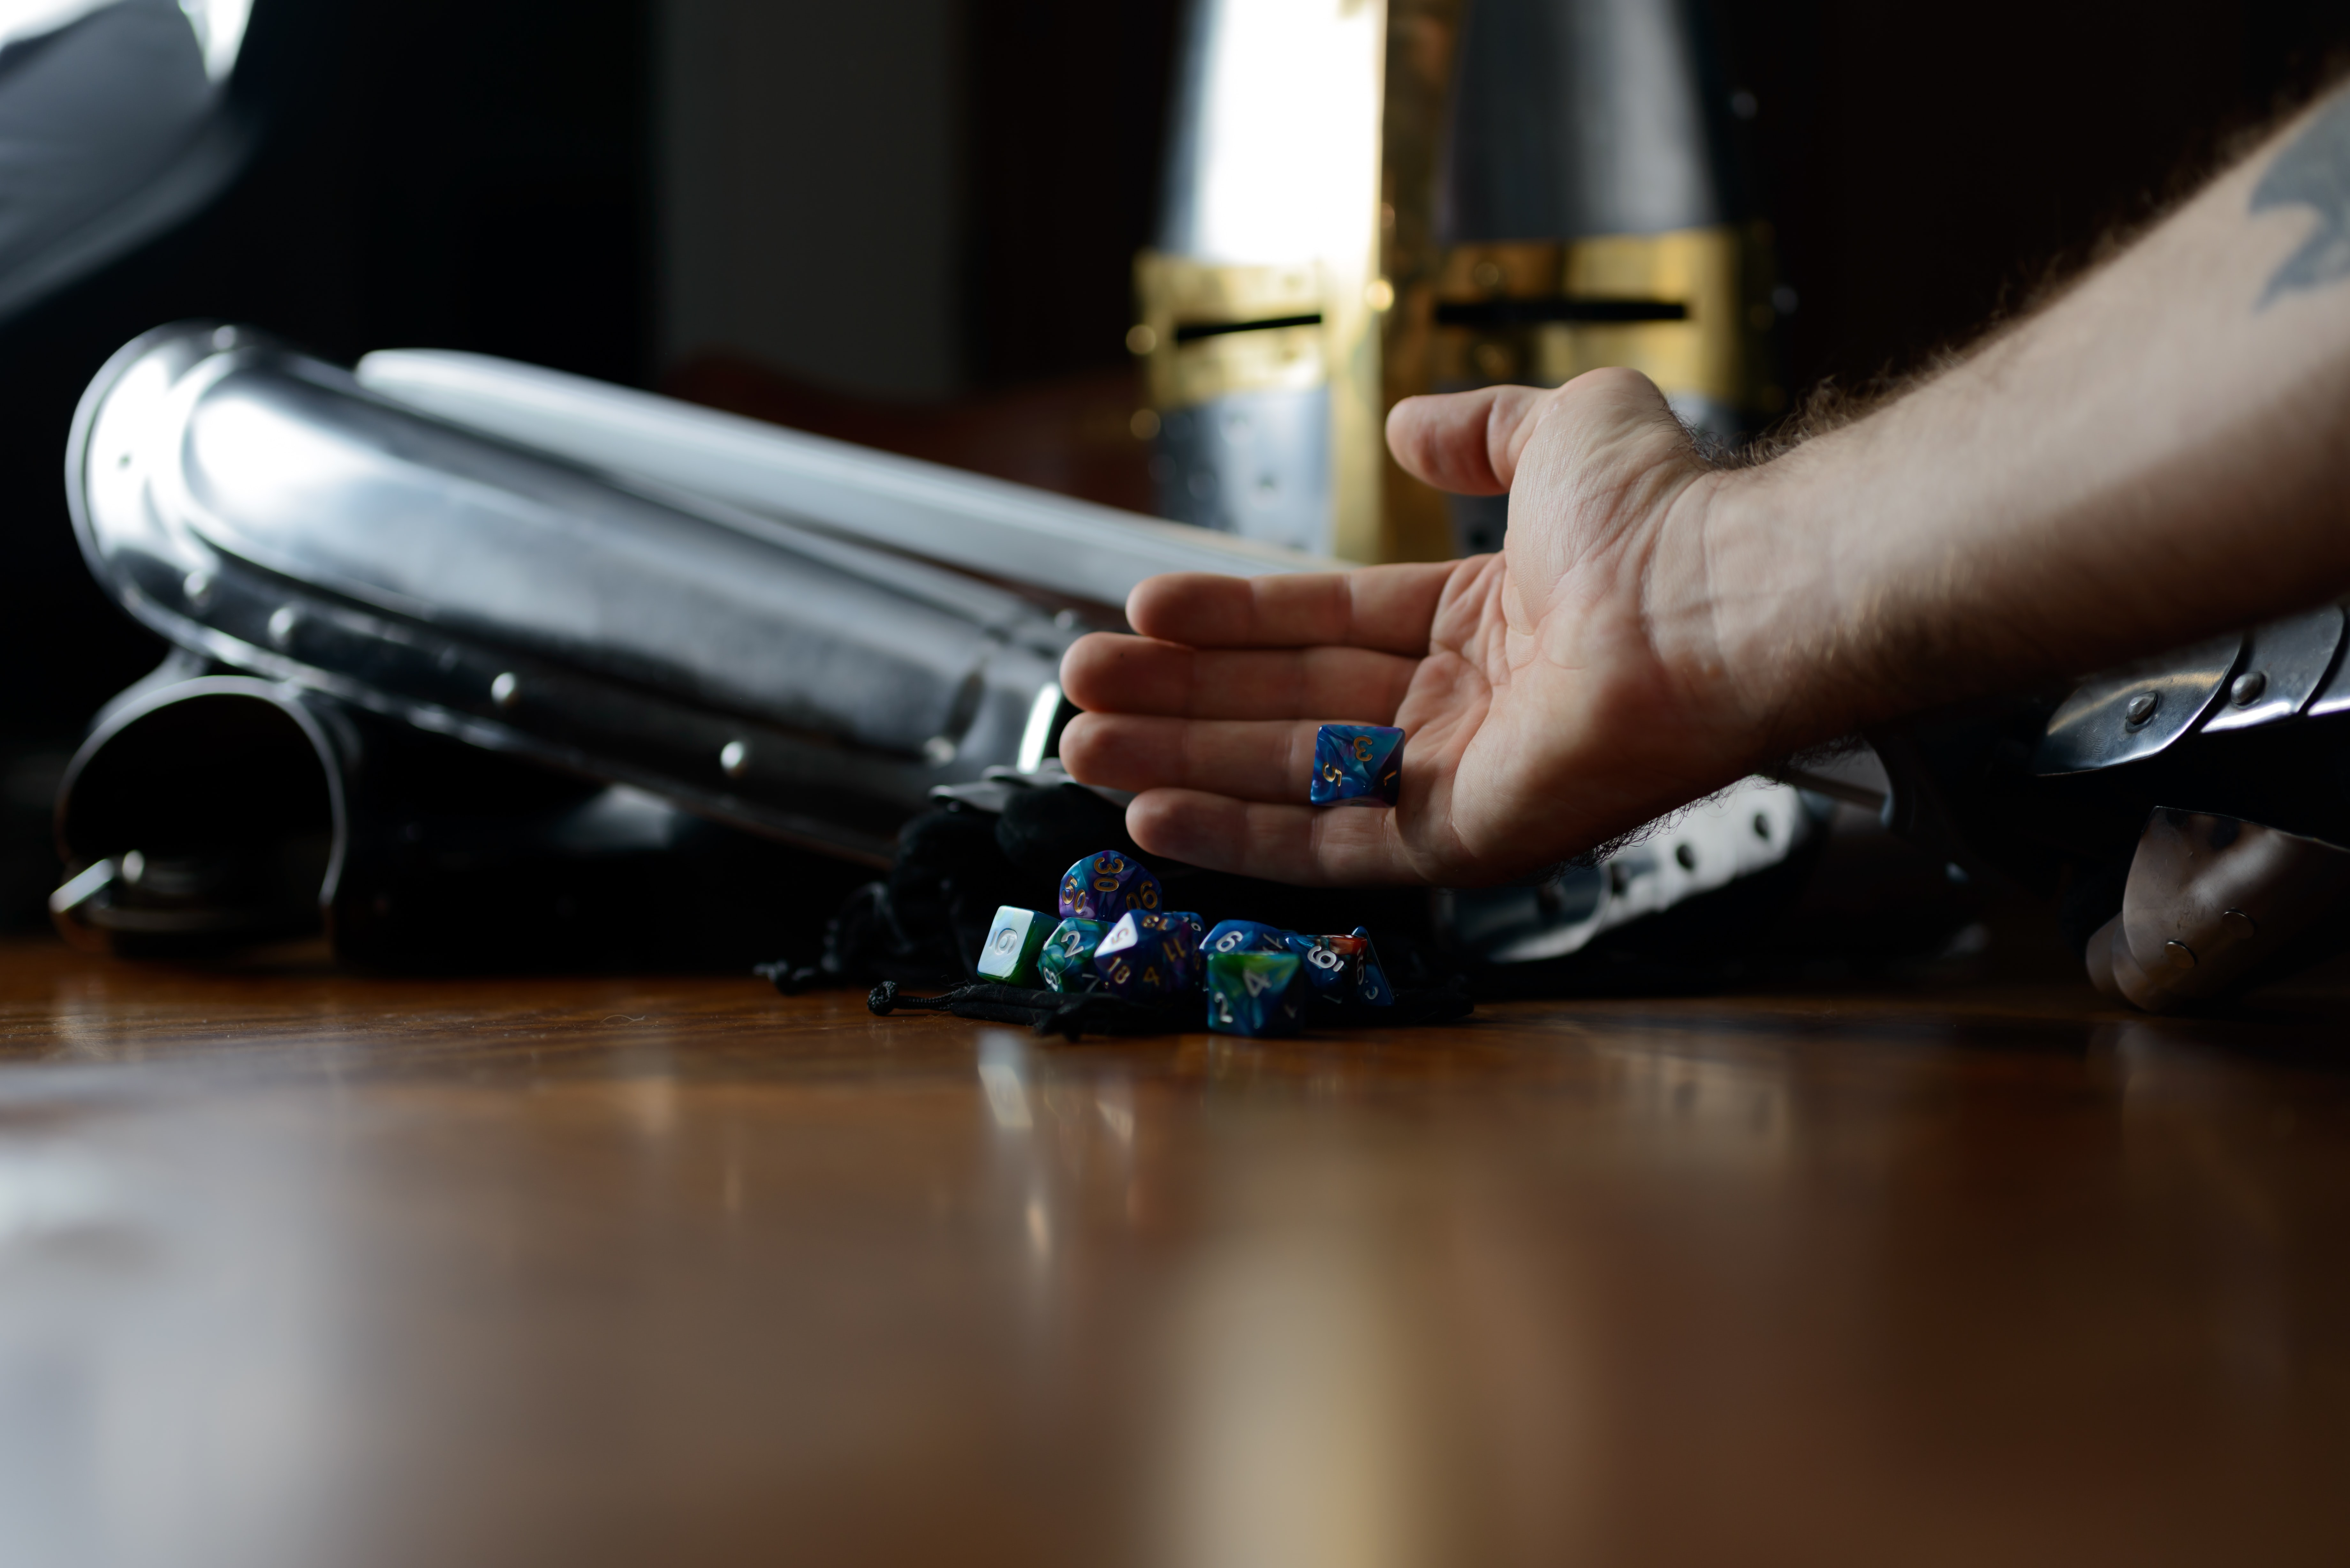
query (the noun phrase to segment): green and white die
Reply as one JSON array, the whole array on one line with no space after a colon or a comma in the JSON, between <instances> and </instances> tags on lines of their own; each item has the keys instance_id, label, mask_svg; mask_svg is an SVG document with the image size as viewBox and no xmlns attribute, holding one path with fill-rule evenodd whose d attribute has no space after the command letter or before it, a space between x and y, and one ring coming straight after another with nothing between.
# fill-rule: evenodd
<instances>
[{"instance_id":1,"label":"green and white die","mask_svg":"<svg viewBox=\"0 0 2350 1568\"><path fill-rule=\"evenodd\" d=\"M1209 1027L1212 1031L1256 1037L1296 1033L1301 1015L1299 975L1303 965L1296 954L1284 952L1238 951L1210 954L1205 966Z\"/></svg>"},{"instance_id":2,"label":"green and white die","mask_svg":"<svg viewBox=\"0 0 2350 1568\"><path fill-rule=\"evenodd\" d=\"M1058 919L1044 912L1010 906L999 907L975 966L980 978L1005 985L1036 988L1042 984L1035 963Z\"/></svg>"},{"instance_id":3,"label":"green and white die","mask_svg":"<svg viewBox=\"0 0 2350 1568\"><path fill-rule=\"evenodd\" d=\"M1049 935L1035 967L1045 989L1071 993L1100 989L1102 981L1092 964L1097 948L1109 929L1106 922L1074 917L1061 920Z\"/></svg>"}]
</instances>

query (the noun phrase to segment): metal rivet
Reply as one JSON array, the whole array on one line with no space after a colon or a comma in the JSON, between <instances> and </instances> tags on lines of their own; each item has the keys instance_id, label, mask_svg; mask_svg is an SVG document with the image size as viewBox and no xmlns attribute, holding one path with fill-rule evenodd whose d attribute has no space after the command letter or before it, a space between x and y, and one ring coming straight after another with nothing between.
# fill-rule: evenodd
<instances>
[{"instance_id":1,"label":"metal rivet","mask_svg":"<svg viewBox=\"0 0 2350 1568\"><path fill-rule=\"evenodd\" d=\"M208 600L212 592L213 581L209 573L201 568L190 571L184 577L182 583L183 596L192 607L202 607Z\"/></svg>"},{"instance_id":2,"label":"metal rivet","mask_svg":"<svg viewBox=\"0 0 2350 1568\"><path fill-rule=\"evenodd\" d=\"M1675 846L1674 858L1684 870L1693 870L1697 861L1697 857L1692 845L1684 843Z\"/></svg>"},{"instance_id":3,"label":"metal rivet","mask_svg":"<svg viewBox=\"0 0 2350 1568\"><path fill-rule=\"evenodd\" d=\"M289 642L300 623L300 615L292 606L285 606L273 612L267 623L267 630L272 640L282 646Z\"/></svg>"},{"instance_id":4,"label":"metal rivet","mask_svg":"<svg viewBox=\"0 0 2350 1568\"><path fill-rule=\"evenodd\" d=\"M923 754L927 763L933 767L943 767L954 761L959 749L955 741L942 735L935 735L923 742Z\"/></svg>"},{"instance_id":5,"label":"metal rivet","mask_svg":"<svg viewBox=\"0 0 2350 1568\"><path fill-rule=\"evenodd\" d=\"M2195 967L2197 961L2195 953L2185 944L2175 940L2165 942L2164 951L2166 959L2171 968L2183 971Z\"/></svg>"},{"instance_id":6,"label":"metal rivet","mask_svg":"<svg viewBox=\"0 0 2350 1568\"><path fill-rule=\"evenodd\" d=\"M719 753L719 762L723 772L731 778L741 778L749 771L750 754L747 745L739 739L727 742Z\"/></svg>"},{"instance_id":7,"label":"metal rivet","mask_svg":"<svg viewBox=\"0 0 2350 1568\"><path fill-rule=\"evenodd\" d=\"M2235 707L2248 707L2259 700L2264 691L2267 683L2264 672L2253 670L2237 677L2231 685L2230 700Z\"/></svg>"},{"instance_id":8,"label":"metal rivet","mask_svg":"<svg viewBox=\"0 0 2350 1568\"><path fill-rule=\"evenodd\" d=\"M2257 922L2244 910L2230 908L2222 911L2220 923L2228 934L2240 940L2251 940L2258 935Z\"/></svg>"},{"instance_id":9,"label":"metal rivet","mask_svg":"<svg viewBox=\"0 0 2350 1568\"><path fill-rule=\"evenodd\" d=\"M2160 695L2158 691L2148 691L2139 692L2131 698L2126 707L2126 717L2128 725L2133 728L2142 726L2154 717L2160 706Z\"/></svg>"},{"instance_id":10,"label":"metal rivet","mask_svg":"<svg viewBox=\"0 0 2350 1568\"><path fill-rule=\"evenodd\" d=\"M142 881L147 867L146 858L141 851L134 848L123 855L119 862L121 879L125 884L136 887Z\"/></svg>"},{"instance_id":11,"label":"metal rivet","mask_svg":"<svg viewBox=\"0 0 2350 1568\"><path fill-rule=\"evenodd\" d=\"M236 328L230 326L224 326L215 329L211 336L212 347L217 350L229 350L236 346L238 336Z\"/></svg>"},{"instance_id":12,"label":"metal rivet","mask_svg":"<svg viewBox=\"0 0 2350 1568\"><path fill-rule=\"evenodd\" d=\"M510 708L519 700L520 688L517 677L513 672L501 672L493 680L490 687L490 695L494 702L501 708Z\"/></svg>"}]
</instances>

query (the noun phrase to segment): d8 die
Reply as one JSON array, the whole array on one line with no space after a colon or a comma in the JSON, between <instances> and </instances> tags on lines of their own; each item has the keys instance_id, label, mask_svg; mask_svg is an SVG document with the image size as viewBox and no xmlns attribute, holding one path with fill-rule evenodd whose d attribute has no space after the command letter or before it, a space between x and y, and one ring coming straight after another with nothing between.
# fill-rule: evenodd
<instances>
[{"instance_id":1,"label":"d8 die","mask_svg":"<svg viewBox=\"0 0 2350 1568\"><path fill-rule=\"evenodd\" d=\"M1313 805L1393 805L1398 800L1405 732L1401 728L1365 725L1325 724L1317 730L1309 799Z\"/></svg>"},{"instance_id":2,"label":"d8 die","mask_svg":"<svg viewBox=\"0 0 2350 1568\"><path fill-rule=\"evenodd\" d=\"M1206 961L1207 1009L1210 1030L1252 1036L1286 1034L1297 1030L1301 1012L1295 995L1301 961L1295 955L1284 952L1234 951L1210 954Z\"/></svg>"},{"instance_id":3,"label":"d8 die","mask_svg":"<svg viewBox=\"0 0 2350 1568\"><path fill-rule=\"evenodd\" d=\"M998 909L974 969L981 978L1006 985L1034 987L1039 984L1035 962L1054 928L1055 918L1040 911L1004 906Z\"/></svg>"},{"instance_id":4,"label":"d8 die","mask_svg":"<svg viewBox=\"0 0 2350 1568\"><path fill-rule=\"evenodd\" d=\"M1052 991L1075 992L1099 989L1100 981L1092 961L1098 944L1109 929L1106 922L1073 918L1063 919L1047 939L1035 961L1035 969L1045 986Z\"/></svg>"},{"instance_id":5,"label":"d8 die","mask_svg":"<svg viewBox=\"0 0 2350 1568\"><path fill-rule=\"evenodd\" d=\"M1145 1000L1191 990L1197 970L1198 948L1189 926L1169 916L1131 911L1122 917L1101 940L1094 955L1094 967L1108 990L1132 1000Z\"/></svg>"},{"instance_id":6,"label":"d8 die","mask_svg":"<svg viewBox=\"0 0 2350 1568\"><path fill-rule=\"evenodd\" d=\"M1220 922L1207 933L1201 944L1203 952L1209 954L1240 952L1278 952L1286 950L1285 941L1291 934L1282 929L1260 922L1238 919L1228 919Z\"/></svg>"},{"instance_id":7,"label":"d8 die","mask_svg":"<svg viewBox=\"0 0 2350 1568\"><path fill-rule=\"evenodd\" d=\"M1085 857L1066 872L1059 886L1058 909L1061 916L1111 923L1130 910L1158 913L1163 902L1158 881L1147 868L1120 852L1106 851Z\"/></svg>"}]
</instances>

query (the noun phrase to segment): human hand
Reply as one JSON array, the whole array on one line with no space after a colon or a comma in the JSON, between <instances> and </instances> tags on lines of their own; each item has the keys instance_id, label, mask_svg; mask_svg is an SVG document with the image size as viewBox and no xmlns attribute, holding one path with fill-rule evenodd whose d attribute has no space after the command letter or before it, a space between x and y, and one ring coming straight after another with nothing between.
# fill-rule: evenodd
<instances>
[{"instance_id":1,"label":"human hand","mask_svg":"<svg viewBox=\"0 0 2350 1568\"><path fill-rule=\"evenodd\" d=\"M1645 376L1607 369L1547 391L1516 386L1404 401L1388 420L1390 447L1406 468L1439 487L1468 493L1511 493L1504 551L1463 561L1251 579L1176 573L1139 584L1127 607L1139 636L1096 634L1075 644L1063 662L1063 688L1084 711L1066 727L1059 754L1079 781L1135 791L1128 828L1144 849L1205 867L1304 884L1428 883L1465 887L1507 880L1583 852L1738 779L1770 753L1767 701L1734 679L1720 637L1708 515L1723 474L1706 462ZM1401 725L1409 735L1397 807L1319 809L1305 805L1316 727L1336 722Z\"/></svg>"}]
</instances>

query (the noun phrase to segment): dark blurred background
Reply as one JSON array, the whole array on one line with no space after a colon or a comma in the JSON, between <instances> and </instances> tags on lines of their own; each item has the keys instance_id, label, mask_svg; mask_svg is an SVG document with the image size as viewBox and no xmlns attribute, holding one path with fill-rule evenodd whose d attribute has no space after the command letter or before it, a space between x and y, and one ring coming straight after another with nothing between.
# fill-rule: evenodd
<instances>
[{"instance_id":1,"label":"dark blurred background","mask_svg":"<svg viewBox=\"0 0 2350 1568\"><path fill-rule=\"evenodd\" d=\"M0 708L8 808L20 826L46 810L46 780L95 705L152 663L160 649L97 594L71 545L60 459L76 398L109 352L149 326L213 316L262 326L338 361L389 345L473 348L639 385L1139 508L1148 493L1127 354L1130 258L1150 230L1179 5L1169 0L256 0L242 70L265 85L270 131L245 176L204 214L0 329L0 650L11 673ZM1863 383L1950 344L2208 167L2226 142L2315 86L2350 42L2350 8L2312 0L2153 0L2130 7L1986 0L1967 6L1714 1L1731 83L1751 98L1744 156L1798 302L1783 343L1790 386ZM55 872L18 853L5 875L17 906Z\"/></svg>"}]
</instances>

